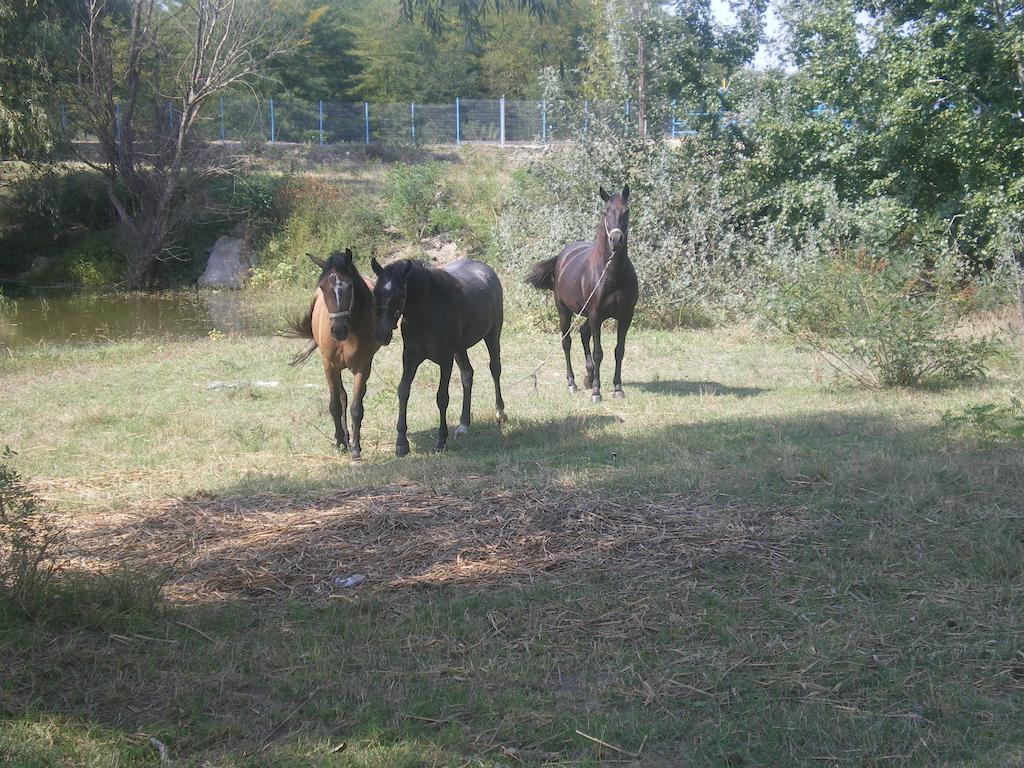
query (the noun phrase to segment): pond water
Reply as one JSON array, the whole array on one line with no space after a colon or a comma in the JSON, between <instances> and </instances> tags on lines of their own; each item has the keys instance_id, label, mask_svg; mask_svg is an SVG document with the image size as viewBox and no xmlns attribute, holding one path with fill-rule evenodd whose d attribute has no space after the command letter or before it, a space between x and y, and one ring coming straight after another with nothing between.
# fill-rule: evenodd
<instances>
[{"instance_id":1,"label":"pond water","mask_svg":"<svg viewBox=\"0 0 1024 768\"><path fill-rule=\"evenodd\" d=\"M227 334L270 335L283 325L283 316L288 313L253 302L253 296L244 292L172 292L160 294L116 294L86 295L82 294L32 295L14 298L0 297L0 352L38 344L69 344L102 342L136 338L205 338L213 329Z\"/></svg>"}]
</instances>

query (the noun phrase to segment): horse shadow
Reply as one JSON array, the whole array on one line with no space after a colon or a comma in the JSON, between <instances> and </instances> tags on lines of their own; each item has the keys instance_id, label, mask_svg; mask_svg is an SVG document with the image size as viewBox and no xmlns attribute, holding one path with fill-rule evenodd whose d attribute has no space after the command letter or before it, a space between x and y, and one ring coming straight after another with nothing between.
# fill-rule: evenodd
<instances>
[{"instance_id":1,"label":"horse shadow","mask_svg":"<svg viewBox=\"0 0 1024 768\"><path fill-rule=\"evenodd\" d=\"M459 419L449 420L449 437L445 453L469 451L476 453L507 450L509 446L523 447L536 446L540 448L550 445L551 440L559 441L581 435L594 434L620 420L617 416L597 413L579 413L570 415L545 419L513 418L503 428L491 419L474 420L467 435L459 437L454 436ZM414 452L420 454L434 454L437 437L437 426L408 432L408 438Z\"/></svg>"},{"instance_id":2,"label":"horse shadow","mask_svg":"<svg viewBox=\"0 0 1024 768\"><path fill-rule=\"evenodd\" d=\"M772 391L768 389L759 387L736 387L724 385L718 382L710 381L693 381L677 379L658 379L650 381L637 382L632 385L649 393L679 396L691 396L695 395L704 396L730 396L742 398L753 397Z\"/></svg>"}]
</instances>

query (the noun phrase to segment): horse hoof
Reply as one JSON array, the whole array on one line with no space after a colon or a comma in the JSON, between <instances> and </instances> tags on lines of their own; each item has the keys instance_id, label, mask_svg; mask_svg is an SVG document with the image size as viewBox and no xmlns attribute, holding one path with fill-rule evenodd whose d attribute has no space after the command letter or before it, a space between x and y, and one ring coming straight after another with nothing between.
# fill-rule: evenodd
<instances>
[{"instance_id":1,"label":"horse hoof","mask_svg":"<svg viewBox=\"0 0 1024 768\"><path fill-rule=\"evenodd\" d=\"M437 454L443 453L446 449L446 443L435 445L432 453Z\"/></svg>"},{"instance_id":2,"label":"horse hoof","mask_svg":"<svg viewBox=\"0 0 1024 768\"><path fill-rule=\"evenodd\" d=\"M464 435L468 434L469 429L468 426L460 423L454 430L453 435L456 439Z\"/></svg>"},{"instance_id":3,"label":"horse hoof","mask_svg":"<svg viewBox=\"0 0 1024 768\"><path fill-rule=\"evenodd\" d=\"M568 391L570 394L574 394L577 392L577 388L575 384L569 384L568 387Z\"/></svg>"},{"instance_id":4,"label":"horse hoof","mask_svg":"<svg viewBox=\"0 0 1024 768\"><path fill-rule=\"evenodd\" d=\"M407 456L410 452L410 448L408 444L396 444L396 456L401 457Z\"/></svg>"},{"instance_id":5,"label":"horse hoof","mask_svg":"<svg viewBox=\"0 0 1024 768\"><path fill-rule=\"evenodd\" d=\"M508 417L503 409L496 410L496 420L499 425L505 425L508 421Z\"/></svg>"},{"instance_id":6,"label":"horse hoof","mask_svg":"<svg viewBox=\"0 0 1024 768\"><path fill-rule=\"evenodd\" d=\"M624 399L626 395L622 389L613 391L613 397L616 399Z\"/></svg>"},{"instance_id":7,"label":"horse hoof","mask_svg":"<svg viewBox=\"0 0 1024 768\"><path fill-rule=\"evenodd\" d=\"M351 448L350 456L353 461L358 461L361 457L361 450L357 448Z\"/></svg>"},{"instance_id":8,"label":"horse hoof","mask_svg":"<svg viewBox=\"0 0 1024 768\"><path fill-rule=\"evenodd\" d=\"M596 393L591 395L591 400L594 404L595 403L601 402L602 398L601 394L600 393Z\"/></svg>"}]
</instances>

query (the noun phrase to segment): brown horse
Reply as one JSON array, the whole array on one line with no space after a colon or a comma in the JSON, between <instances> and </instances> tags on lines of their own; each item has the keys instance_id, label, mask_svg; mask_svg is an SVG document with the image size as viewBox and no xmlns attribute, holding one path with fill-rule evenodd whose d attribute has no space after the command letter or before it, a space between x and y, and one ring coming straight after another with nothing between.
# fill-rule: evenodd
<instances>
[{"instance_id":1,"label":"brown horse","mask_svg":"<svg viewBox=\"0 0 1024 768\"><path fill-rule=\"evenodd\" d=\"M632 320L639 293L636 273L627 253L629 185L625 185L621 194L610 195L601 187L598 192L605 203L594 241L577 241L569 244L555 257L535 263L526 279L527 283L539 289L553 290L559 317L566 363L568 388L571 393L577 391L570 357L571 327L574 316L586 317L587 322L580 326L580 336L585 355L587 374L584 385L592 390L592 401L601 401L600 368L603 357L601 341L601 323L610 317L617 320L617 343L615 348L614 397L625 397L621 384L621 369L626 336ZM592 336L594 344L593 356L588 346Z\"/></svg>"},{"instance_id":2,"label":"brown horse","mask_svg":"<svg viewBox=\"0 0 1024 768\"><path fill-rule=\"evenodd\" d=\"M310 259L322 270L310 309L300 320L290 323L293 334L310 340L306 347L291 360L292 365L302 364L318 347L321 353L325 375L328 383L330 411L334 422L336 447L349 449L353 460L361 456L360 432L364 413L363 402L373 357L379 347L375 334L375 321L372 283L360 276L354 264L351 249L346 249L343 253L335 252L325 261L309 254ZM347 421L348 398L340 373L346 368L353 372L352 430L350 443Z\"/></svg>"}]
</instances>

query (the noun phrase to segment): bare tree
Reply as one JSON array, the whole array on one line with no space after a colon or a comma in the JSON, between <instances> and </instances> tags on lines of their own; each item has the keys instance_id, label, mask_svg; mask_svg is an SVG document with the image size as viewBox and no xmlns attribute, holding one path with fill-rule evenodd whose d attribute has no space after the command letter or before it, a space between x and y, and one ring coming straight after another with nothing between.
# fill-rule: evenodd
<instances>
[{"instance_id":1,"label":"bare tree","mask_svg":"<svg viewBox=\"0 0 1024 768\"><path fill-rule=\"evenodd\" d=\"M98 140L101 160L91 164L102 173L130 259L128 283L131 288L153 288L161 262L170 257L170 245L190 216L192 193L203 179L218 170L223 153L215 152L195 134L202 108L210 98L233 85L250 85L266 61L291 47L294 37L261 0L83 0L86 7L79 54L79 88L89 129ZM159 117L163 104L173 104L172 116L148 123L140 114L151 103Z\"/></svg>"}]
</instances>

